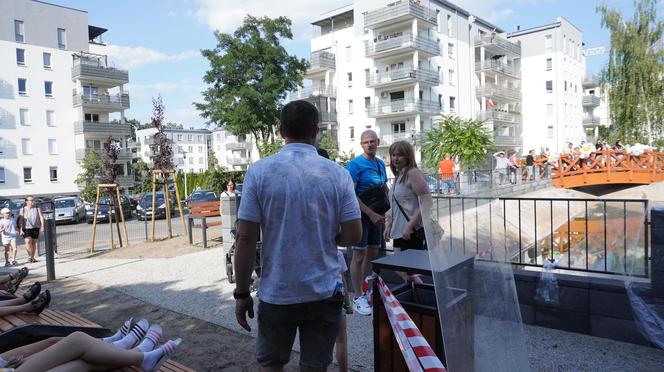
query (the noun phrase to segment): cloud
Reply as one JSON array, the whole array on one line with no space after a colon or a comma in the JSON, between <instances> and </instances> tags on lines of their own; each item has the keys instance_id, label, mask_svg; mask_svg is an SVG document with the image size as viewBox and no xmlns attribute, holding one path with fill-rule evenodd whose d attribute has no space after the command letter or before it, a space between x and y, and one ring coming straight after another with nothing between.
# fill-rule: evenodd
<instances>
[{"instance_id":1,"label":"cloud","mask_svg":"<svg viewBox=\"0 0 664 372\"><path fill-rule=\"evenodd\" d=\"M145 47L135 47L115 45L107 45L107 53L112 64L117 67L131 70L139 68L146 65L157 63L183 60L193 58L200 56L199 51L191 50L175 54L167 54Z\"/></svg>"}]
</instances>

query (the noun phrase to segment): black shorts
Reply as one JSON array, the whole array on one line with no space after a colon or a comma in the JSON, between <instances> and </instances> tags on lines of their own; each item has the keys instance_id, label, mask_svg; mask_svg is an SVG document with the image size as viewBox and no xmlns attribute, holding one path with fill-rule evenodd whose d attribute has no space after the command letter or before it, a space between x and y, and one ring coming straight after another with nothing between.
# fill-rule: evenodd
<instances>
[{"instance_id":1,"label":"black shorts","mask_svg":"<svg viewBox=\"0 0 664 372\"><path fill-rule=\"evenodd\" d=\"M28 229L25 229L24 232L24 237L26 238L30 238L35 239L35 240L39 238L40 228L32 228Z\"/></svg>"},{"instance_id":2,"label":"black shorts","mask_svg":"<svg viewBox=\"0 0 664 372\"><path fill-rule=\"evenodd\" d=\"M397 238L399 239L394 239L393 243L393 247L396 248L400 248L401 252L409 249L426 250L422 241L413 239L406 240L402 238Z\"/></svg>"}]
</instances>

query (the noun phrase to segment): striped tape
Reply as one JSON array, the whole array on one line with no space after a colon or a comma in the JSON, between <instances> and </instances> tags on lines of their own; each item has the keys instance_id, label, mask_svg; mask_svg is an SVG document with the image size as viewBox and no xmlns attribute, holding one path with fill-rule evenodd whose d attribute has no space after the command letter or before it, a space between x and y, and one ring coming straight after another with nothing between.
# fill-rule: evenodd
<instances>
[{"instance_id":1,"label":"striped tape","mask_svg":"<svg viewBox=\"0 0 664 372\"><path fill-rule=\"evenodd\" d=\"M411 372L446 372L446 369L435 353L405 310L394 296L388 287L380 277L375 274L366 278L363 284L363 288L371 304L373 289L373 283L375 280L380 294L392 329L407 366Z\"/></svg>"}]
</instances>

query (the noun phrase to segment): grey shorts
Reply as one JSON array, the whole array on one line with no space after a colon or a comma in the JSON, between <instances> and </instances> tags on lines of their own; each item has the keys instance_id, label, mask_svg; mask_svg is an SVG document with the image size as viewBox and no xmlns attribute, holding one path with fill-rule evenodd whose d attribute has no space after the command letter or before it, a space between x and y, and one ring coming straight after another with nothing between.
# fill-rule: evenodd
<instances>
[{"instance_id":1,"label":"grey shorts","mask_svg":"<svg viewBox=\"0 0 664 372\"><path fill-rule=\"evenodd\" d=\"M258 335L256 345L256 355L258 363L264 367L286 365L289 361L296 333L299 329L300 337L300 367L309 368L326 368L332 361L333 350L341 319L342 299L329 299L320 301L288 305L275 305L260 301L258 307Z\"/></svg>"}]
</instances>

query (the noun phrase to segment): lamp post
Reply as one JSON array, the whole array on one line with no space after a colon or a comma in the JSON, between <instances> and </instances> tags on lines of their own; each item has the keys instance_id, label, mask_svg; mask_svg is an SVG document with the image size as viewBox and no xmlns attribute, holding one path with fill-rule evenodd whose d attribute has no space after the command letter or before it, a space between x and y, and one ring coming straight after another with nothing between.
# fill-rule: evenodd
<instances>
[{"instance_id":1,"label":"lamp post","mask_svg":"<svg viewBox=\"0 0 664 372\"><path fill-rule=\"evenodd\" d=\"M183 151L182 150L183 155L184 169L184 197L186 201L186 199L188 195L187 182L187 171L186 156L187 152Z\"/></svg>"}]
</instances>

